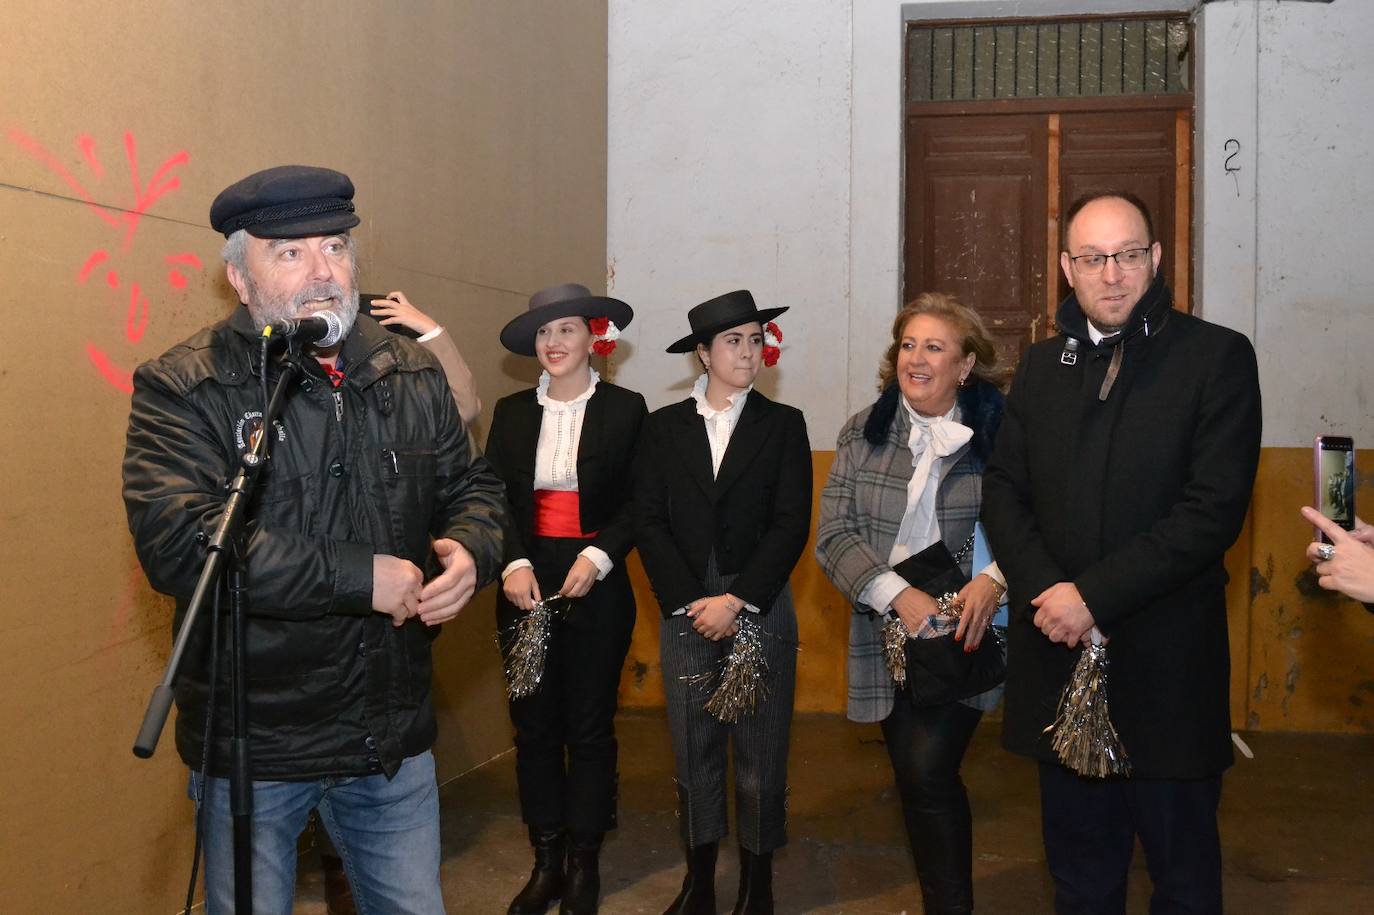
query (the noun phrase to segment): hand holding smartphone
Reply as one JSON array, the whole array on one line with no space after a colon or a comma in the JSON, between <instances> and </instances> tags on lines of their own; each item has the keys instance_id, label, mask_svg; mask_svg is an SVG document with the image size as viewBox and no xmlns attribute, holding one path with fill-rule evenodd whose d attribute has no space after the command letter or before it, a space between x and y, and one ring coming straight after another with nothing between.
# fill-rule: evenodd
<instances>
[{"instance_id":1,"label":"hand holding smartphone","mask_svg":"<svg viewBox=\"0 0 1374 915\"><path fill-rule=\"evenodd\" d=\"M1349 437L1322 435L1314 439L1314 504L1320 513L1348 531L1353 530L1356 514L1354 492L1355 472L1353 440ZM1318 530L1316 538L1322 542L1331 542Z\"/></svg>"}]
</instances>

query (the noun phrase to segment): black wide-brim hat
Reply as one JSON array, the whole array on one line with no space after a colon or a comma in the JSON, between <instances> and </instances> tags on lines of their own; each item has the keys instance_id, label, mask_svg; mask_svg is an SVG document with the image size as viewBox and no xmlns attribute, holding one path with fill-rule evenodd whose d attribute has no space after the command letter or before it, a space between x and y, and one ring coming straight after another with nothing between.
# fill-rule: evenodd
<instances>
[{"instance_id":1,"label":"black wide-brim hat","mask_svg":"<svg viewBox=\"0 0 1374 915\"><path fill-rule=\"evenodd\" d=\"M749 290L737 290L711 299L692 308L687 315L692 332L667 347L666 351L670 353L688 353L698 344L707 344L715 334L743 324L756 321L762 325L788 310L787 306L759 310Z\"/></svg>"},{"instance_id":2,"label":"black wide-brim hat","mask_svg":"<svg viewBox=\"0 0 1374 915\"><path fill-rule=\"evenodd\" d=\"M211 227L228 237L241 229L258 238L302 238L340 234L360 224L353 205L354 187L347 175L329 168L289 165L266 169L239 180L222 191L210 206Z\"/></svg>"},{"instance_id":3,"label":"black wide-brim hat","mask_svg":"<svg viewBox=\"0 0 1374 915\"><path fill-rule=\"evenodd\" d=\"M518 355L536 356L534 343L537 330L545 324L562 318L576 316L587 318L607 317L622 331L633 320L633 311L627 303L614 298L593 295L588 288L580 284L568 283L545 288L531 296L527 311L509 322L500 332L500 341L505 348Z\"/></svg>"}]
</instances>

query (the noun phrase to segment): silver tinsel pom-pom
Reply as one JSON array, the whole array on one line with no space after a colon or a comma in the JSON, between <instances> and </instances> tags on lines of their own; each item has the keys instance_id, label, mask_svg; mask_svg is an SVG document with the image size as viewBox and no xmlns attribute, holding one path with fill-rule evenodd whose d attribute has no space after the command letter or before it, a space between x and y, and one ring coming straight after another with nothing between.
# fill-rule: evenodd
<instances>
[{"instance_id":1,"label":"silver tinsel pom-pom","mask_svg":"<svg viewBox=\"0 0 1374 915\"><path fill-rule=\"evenodd\" d=\"M882 629L882 653L885 664L897 687L904 687L907 679L907 665L905 643L908 638L935 637L953 632L928 621L921 626L918 632L911 632L902 620L894 613L885 620ZM963 602L955 592L947 592L936 599L937 615L949 620L958 620L962 614Z\"/></svg>"},{"instance_id":2,"label":"silver tinsel pom-pom","mask_svg":"<svg viewBox=\"0 0 1374 915\"><path fill-rule=\"evenodd\" d=\"M553 622L565 613L571 602L560 595L555 595L549 599L537 602L532 610L523 615L507 632L512 638L504 659L504 672L506 677L508 696L513 699L528 697L538 690L544 674Z\"/></svg>"},{"instance_id":3,"label":"silver tinsel pom-pom","mask_svg":"<svg viewBox=\"0 0 1374 915\"><path fill-rule=\"evenodd\" d=\"M769 670L764 651L763 640L766 636L756 622L746 613L740 615L737 621L738 628L731 651L722 661L720 671L710 671L685 678L691 684L709 688L711 681L719 681L705 705L705 709L723 723L736 723L743 714L752 714L767 696L767 679Z\"/></svg>"},{"instance_id":4,"label":"silver tinsel pom-pom","mask_svg":"<svg viewBox=\"0 0 1374 915\"><path fill-rule=\"evenodd\" d=\"M903 622L894 615L885 621L882 628L883 657L888 670L897 687L905 687L907 675L905 643L910 633Z\"/></svg>"},{"instance_id":5,"label":"silver tinsel pom-pom","mask_svg":"<svg viewBox=\"0 0 1374 915\"><path fill-rule=\"evenodd\" d=\"M1052 734L1052 747L1064 765L1081 776L1099 778L1130 775L1131 765L1109 714L1107 692L1108 656L1101 632L1094 627L1091 634L1091 643L1085 646L1062 695L1056 719L1044 732Z\"/></svg>"}]
</instances>

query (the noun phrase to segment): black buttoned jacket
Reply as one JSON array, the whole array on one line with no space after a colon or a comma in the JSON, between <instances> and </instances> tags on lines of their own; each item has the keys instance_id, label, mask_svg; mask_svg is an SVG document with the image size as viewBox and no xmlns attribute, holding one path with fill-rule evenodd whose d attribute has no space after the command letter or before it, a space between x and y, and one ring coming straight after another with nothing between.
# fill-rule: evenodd
<instances>
[{"instance_id":1,"label":"black buttoned jacket","mask_svg":"<svg viewBox=\"0 0 1374 915\"><path fill-rule=\"evenodd\" d=\"M812 498L811 453L803 415L798 409L772 401L757 391L750 391L715 478L704 420L691 398L653 412L646 423L636 475L634 514L639 551L664 617L709 593L704 583L708 558L714 549L718 571L723 575L737 575L729 591L766 613L782 590L808 539Z\"/></svg>"},{"instance_id":2,"label":"black buttoned jacket","mask_svg":"<svg viewBox=\"0 0 1374 915\"><path fill-rule=\"evenodd\" d=\"M600 380L585 409L577 456L580 523L582 530L599 532L586 542L604 551L618 567L633 545L633 529L628 509L635 451L647 410L643 395ZM544 411L536 399L536 389L529 389L502 398L495 407L485 454L505 482L512 527L507 529L504 563L528 557L527 547L534 535L534 481L536 453Z\"/></svg>"}]
</instances>

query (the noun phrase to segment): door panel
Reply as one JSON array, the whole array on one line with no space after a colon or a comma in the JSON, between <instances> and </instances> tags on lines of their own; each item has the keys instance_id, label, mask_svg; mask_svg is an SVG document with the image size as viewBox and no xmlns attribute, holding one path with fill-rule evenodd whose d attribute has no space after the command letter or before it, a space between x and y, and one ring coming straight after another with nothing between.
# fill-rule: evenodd
<instances>
[{"instance_id":1,"label":"door panel","mask_svg":"<svg viewBox=\"0 0 1374 915\"><path fill-rule=\"evenodd\" d=\"M1135 107L1130 110L975 114L920 113L909 116L907 133L906 226L903 302L926 290L952 293L981 312L1003 356L1013 365L1028 344L1056 333L1051 323L1057 305L1071 291L1057 266L1059 217L1078 196L1095 190L1122 189L1138 195L1151 210L1177 306L1187 309L1189 266L1175 255L1187 252L1190 195L1186 142L1191 129L1191 111L1174 107L1154 109Z\"/></svg>"},{"instance_id":2,"label":"door panel","mask_svg":"<svg viewBox=\"0 0 1374 915\"><path fill-rule=\"evenodd\" d=\"M1119 189L1136 194L1150 209L1154 222L1156 238L1162 245L1166 260L1162 266L1172 286L1177 288L1180 264L1174 263L1176 116L1173 110L1099 113L1065 114L1061 116L1061 153L1059 164L1062 213L1078 196L1100 190ZM1056 302L1062 300L1071 290L1061 272L1058 276Z\"/></svg>"},{"instance_id":3,"label":"door panel","mask_svg":"<svg viewBox=\"0 0 1374 915\"><path fill-rule=\"evenodd\" d=\"M906 266L903 300L908 301L924 290L950 293L981 311L1004 357L1013 360L1044 312L1045 197L1047 177L1044 116L974 116L913 118L908 138L908 196Z\"/></svg>"}]
</instances>

